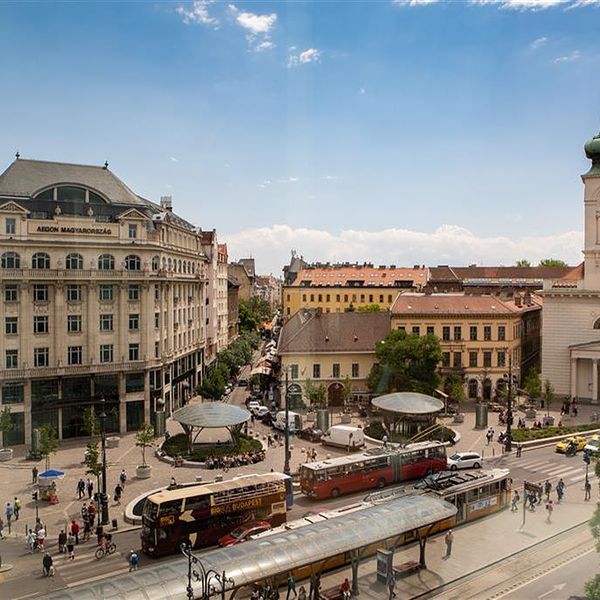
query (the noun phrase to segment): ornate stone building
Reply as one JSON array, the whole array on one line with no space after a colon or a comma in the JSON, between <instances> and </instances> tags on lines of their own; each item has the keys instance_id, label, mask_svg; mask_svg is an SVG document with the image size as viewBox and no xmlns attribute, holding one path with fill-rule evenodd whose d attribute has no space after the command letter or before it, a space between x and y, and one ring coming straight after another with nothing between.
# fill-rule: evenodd
<instances>
[{"instance_id":1,"label":"ornate stone building","mask_svg":"<svg viewBox=\"0 0 600 600\"><path fill-rule=\"evenodd\" d=\"M2 405L10 405L16 428L8 437L11 443L30 443L32 430L46 422L55 426L61 438L82 435L83 409L106 399L109 429L123 432L137 429L144 420L160 425L165 414L178 407L201 379L204 365L207 262L201 248L201 239L195 228L173 212L170 197L161 198L160 206L137 195L109 170L107 164L103 167L17 159L0 176L0 317L6 334L0 337L0 381Z\"/></svg>"}]
</instances>

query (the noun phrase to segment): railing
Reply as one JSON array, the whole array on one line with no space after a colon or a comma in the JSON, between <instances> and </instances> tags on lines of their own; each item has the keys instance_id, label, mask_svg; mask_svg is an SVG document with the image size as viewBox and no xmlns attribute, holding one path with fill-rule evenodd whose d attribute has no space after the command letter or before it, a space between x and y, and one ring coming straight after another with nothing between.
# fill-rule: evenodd
<instances>
[{"instance_id":1,"label":"railing","mask_svg":"<svg viewBox=\"0 0 600 600\"><path fill-rule=\"evenodd\" d=\"M0 279L23 279L56 280L56 279L75 280L103 279L103 280L152 278L195 280L206 282L206 275L199 273L194 274L171 272L161 270L157 271L141 270L136 271L123 269L115 270L81 269L36 269L23 268L19 269L0 269Z\"/></svg>"}]
</instances>

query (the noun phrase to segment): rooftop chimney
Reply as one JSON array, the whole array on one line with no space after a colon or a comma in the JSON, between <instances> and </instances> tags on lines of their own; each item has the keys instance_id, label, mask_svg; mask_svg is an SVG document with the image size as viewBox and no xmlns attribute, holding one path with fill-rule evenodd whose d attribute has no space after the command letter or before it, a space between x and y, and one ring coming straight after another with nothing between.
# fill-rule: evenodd
<instances>
[{"instance_id":1,"label":"rooftop chimney","mask_svg":"<svg viewBox=\"0 0 600 600\"><path fill-rule=\"evenodd\" d=\"M521 307L522 305L522 299L520 294L517 294L514 299L515 299L515 304L517 307Z\"/></svg>"},{"instance_id":2,"label":"rooftop chimney","mask_svg":"<svg viewBox=\"0 0 600 600\"><path fill-rule=\"evenodd\" d=\"M161 196L160 201L160 205L165 211L172 212L172 197L170 196Z\"/></svg>"}]
</instances>

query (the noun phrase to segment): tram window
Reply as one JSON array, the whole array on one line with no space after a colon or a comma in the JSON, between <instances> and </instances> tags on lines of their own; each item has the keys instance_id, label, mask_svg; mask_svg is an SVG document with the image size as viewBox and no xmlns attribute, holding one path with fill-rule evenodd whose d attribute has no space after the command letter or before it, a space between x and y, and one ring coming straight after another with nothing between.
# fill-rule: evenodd
<instances>
[{"instance_id":1,"label":"tram window","mask_svg":"<svg viewBox=\"0 0 600 600\"><path fill-rule=\"evenodd\" d=\"M478 491L475 487L475 489L468 490L467 495L467 502L471 502L477 500L478 498Z\"/></svg>"},{"instance_id":2,"label":"tram window","mask_svg":"<svg viewBox=\"0 0 600 600\"><path fill-rule=\"evenodd\" d=\"M500 485L501 490L506 490L507 488L507 481L508 480L505 479L501 480Z\"/></svg>"},{"instance_id":3,"label":"tram window","mask_svg":"<svg viewBox=\"0 0 600 600\"><path fill-rule=\"evenodd\" d=\"M486 486L479 488L479 498L483 498L489 496L489 486Z\"/></svg>"},{"instance_id":4,"label":"tram window","mask_svg":"<svg viewBox=\"0 0 600 600\"><path fill-rule=\"evenodd\" d=\"M500 482L492 482L494 483L490 484L490 489L491 493L495 494L499 492L500 488Z\"/></svg>"},{"instance_id":5,"label":"tram window","mask_svg":"<svg viewBox=\"0 0 600 600\"><path fill-rule=\"evenodd\" d=\"M450 503L455 505L456 503L456 496L452 495L454 496L445 497L444 499Z\"/></svg>"}]
</instances>

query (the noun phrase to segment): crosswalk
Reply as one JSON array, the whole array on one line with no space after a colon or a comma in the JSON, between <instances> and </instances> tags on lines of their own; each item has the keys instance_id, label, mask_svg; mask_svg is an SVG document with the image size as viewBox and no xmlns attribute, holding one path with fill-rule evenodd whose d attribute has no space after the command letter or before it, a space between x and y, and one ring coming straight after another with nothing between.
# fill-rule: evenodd
<instances>
[{"instance_id":1,"label":"crosswalk","mask_svg":"<svg viewBox=\"0 0 600 600\"><path fill-rule=\"evenodd\" d=\"M530 472L532 475L528 478L534 481L539 481L547 479L552 480L562 478L567 485L585 481L586 472L585 465L582 460L577 460L578 457L569 458L565 458L566 463L562 464L556 462L548 459L534 457L529 459L525 455L518 459L515 454L509 457L505 456L498 461L497 466L511 469L521 469ZM590 480L594 477L594 470L590 468L589 473Z\"/></svg>"},{"instance_id":2,"label":"crosswalk","mask_svg":"<svg viewBox=\"0 0 600 600\"><path fill-rule=\"evenodd\" d=\"M56 570L56 574L64 583L68 587L90 582L103 578L110 574L111 576L123 573L128 572L129 566L126 558L117 552L99 560L95 558L96 545L80 545L75 547L75 559L70 561L66 555L54 555L54 563Z\"/></svg>"}]
</instances>

